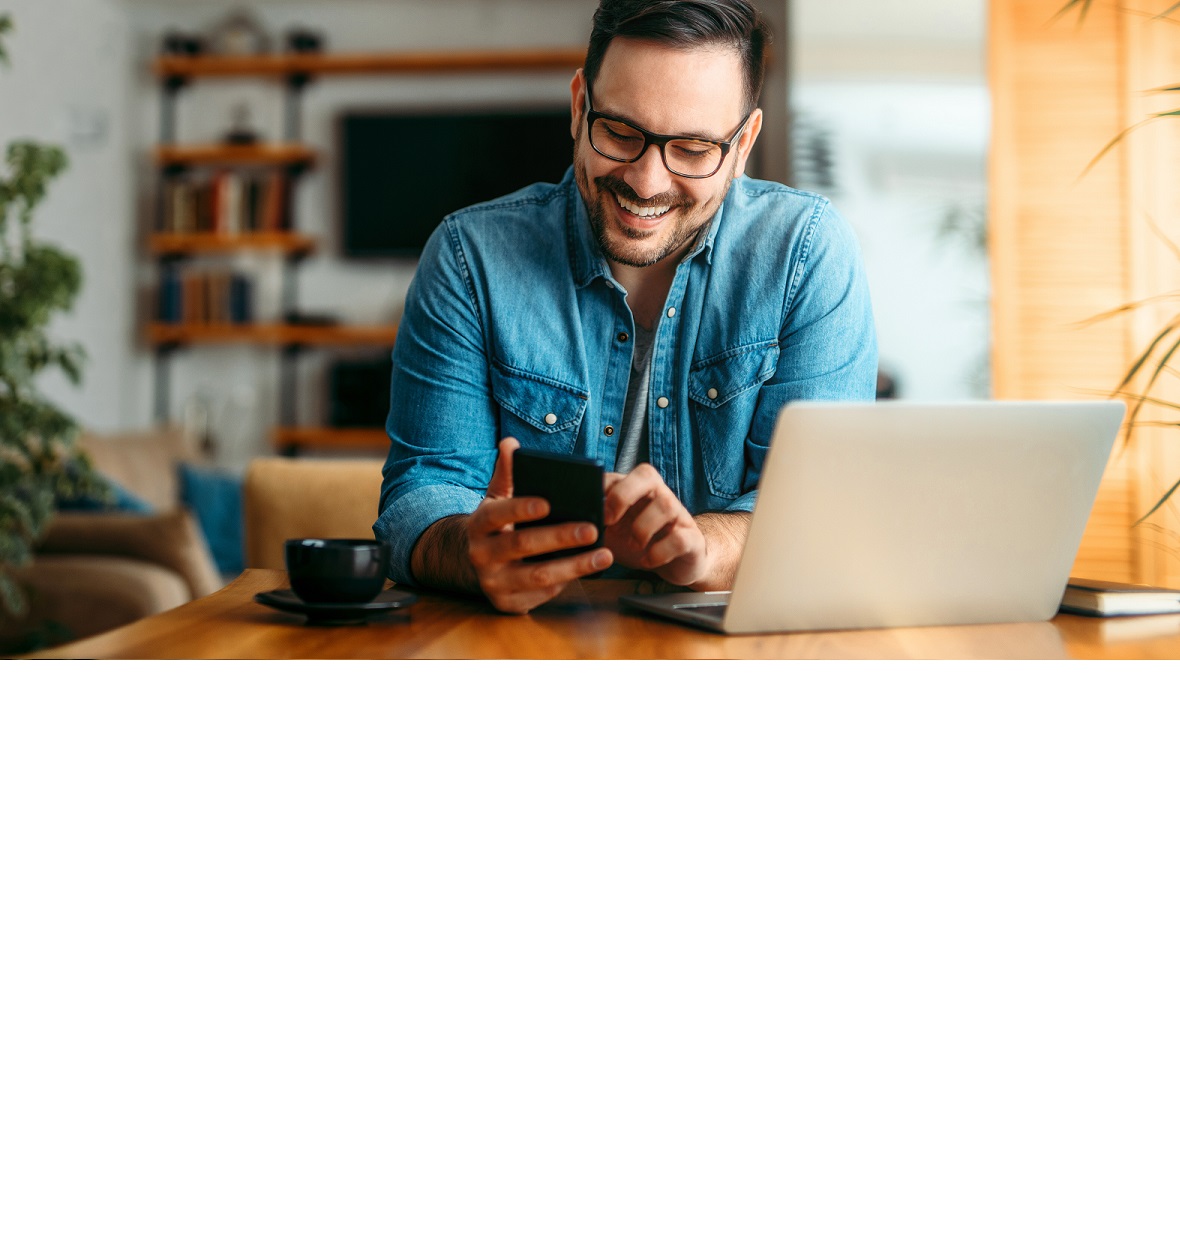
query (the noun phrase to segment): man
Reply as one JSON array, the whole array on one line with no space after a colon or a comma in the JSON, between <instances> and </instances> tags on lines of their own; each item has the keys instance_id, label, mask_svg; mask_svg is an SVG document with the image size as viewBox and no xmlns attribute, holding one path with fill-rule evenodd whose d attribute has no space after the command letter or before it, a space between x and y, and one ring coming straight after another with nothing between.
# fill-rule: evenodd
<instances>
[{"instance_id":1,"label":"man","mask_svg":"<svg viewBox=\"0 0 1180 1240\"><path fill-rule=\"evenodd\" d=\"M524 613L554 597L574 579L608 568L655 575L680 589L719 590L732 585L776 415L788 399L872 399L876 373L876 334L856 240L825 199L742 175L759 132L766 25L745 0L602 0L595 15L586 62L571 81L573 166L559 185L540 184L448 216L423 251L398 332L388 424L390 443L375 534L391 544L394 580L482 593L501 611ZM606 468L603 548L582 551L598 537L592 525L529 526L549 510L543 499L513 495L511 456L518 446L597 458ZM571 554L538 563L525 558L555 549Z\"/></svg>"}]
</instances>

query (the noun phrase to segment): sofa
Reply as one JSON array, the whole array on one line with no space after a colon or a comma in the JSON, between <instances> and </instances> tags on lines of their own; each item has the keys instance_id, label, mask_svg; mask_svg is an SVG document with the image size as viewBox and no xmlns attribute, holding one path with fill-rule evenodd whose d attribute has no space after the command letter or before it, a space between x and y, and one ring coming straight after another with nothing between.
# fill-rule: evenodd
<instances>
[{"instance_id":1,"label":"sofa","mask_svg":"<svg viewBox=\"0 0 1180 1240\"><path fill-rule=\"evenodd\" d=\"M141 501L151 511L83 510L57 512L34 551L33 562L16 573L30 607L23 617L11 617L0 611L0 654L13 654L92 636L218 590L224 582L195 515L180 502L180 466L207 464L206 456L180 426L113 435L85 434L80 444L101 474Z\"/></svg>"}]
</instances>

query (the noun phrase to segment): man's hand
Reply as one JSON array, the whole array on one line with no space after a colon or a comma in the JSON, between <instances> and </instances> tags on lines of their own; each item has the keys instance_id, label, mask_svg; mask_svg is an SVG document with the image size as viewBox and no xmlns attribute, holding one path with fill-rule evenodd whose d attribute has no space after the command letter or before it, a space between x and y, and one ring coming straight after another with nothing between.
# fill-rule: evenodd
<instances>
[{"instance_id":1,"label":"man's hand","mask_svg":"<svg viewBox=\"0 0 1180 1240\"><path fill-rule=\"evenodd\" d=\"M627 567L653 571L669 583L697 590L721 590L731 588L748 527L748 513L703 514L694 518L651 465L643 462L628 474L607 473L605 481L604 520L606 524L605 541L617 561Z\"/></svg>"},{"instance_id":2,"label":"man's hand","mask_svg":"<svg viewBox=\"0 0 1180 1240\"><path fill-rule=\"evenodd\" d=\"M484 499L470 516L443 519L426 531L415 548L412 566L415 577L427 584L479 588L499 611L523 614L557 596L571 581L609 567L613 554L604 548L543 562L525 563L525 558L547 552L568 550L594 543L599 535L593 524L577 522L517 530L515 524L545 517L550 510L547 501L538 497L514 497L512 487L512 456L519 444L514 438L501 440L496 465Z\"/></svg>"}]
</instances>

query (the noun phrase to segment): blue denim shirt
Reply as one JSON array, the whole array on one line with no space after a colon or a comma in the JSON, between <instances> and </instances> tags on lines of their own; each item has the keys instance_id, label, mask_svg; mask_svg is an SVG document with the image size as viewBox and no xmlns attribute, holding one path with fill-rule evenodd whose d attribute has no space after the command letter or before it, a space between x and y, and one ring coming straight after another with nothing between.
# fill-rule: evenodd
<instances>
[{"instance_id":1,"label":"blue denim shirt","mask_svg":"<svg viewBox=\"0 0 1180 1240\"><path fill-rule=\"evenodd\" d=\"M409 583L412 547L427 527L447 515L471 513L485 495L501 437L513 435L523 447L593 457L612 470L630 371L634 325L624 291L614 280L594 236L571 168L559 184L539 184L447 216L425 247L406 302L393 355L388 455L374 535L392 545L391 577ZM825 198L784 186L742 177L735 179L721 208L676 271L653 344L648 418L649 460L690 512L750 511L777 415L793 399L868 400L875 396L877 345L868 289L855 236Z\"/></svg>"}]
</instances>

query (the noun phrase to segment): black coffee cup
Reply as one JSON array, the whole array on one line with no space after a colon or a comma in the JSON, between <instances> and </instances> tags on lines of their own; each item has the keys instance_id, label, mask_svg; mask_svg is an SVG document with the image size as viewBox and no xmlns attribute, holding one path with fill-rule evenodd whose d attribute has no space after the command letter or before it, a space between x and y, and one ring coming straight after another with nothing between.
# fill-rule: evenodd
<instances>
[{"instance_id":1,"label":"black coffee cup","mask_svg":"<svg viewBox=\"0 0 1180 1240\"><path fill-rule=\"evenodd\" d=\"M376 540L303 538L285 540L285 558L291 589L306 603L358 604L370 601L376 597L387 579L390 547Z\"/></svg>"}]
</instances>

